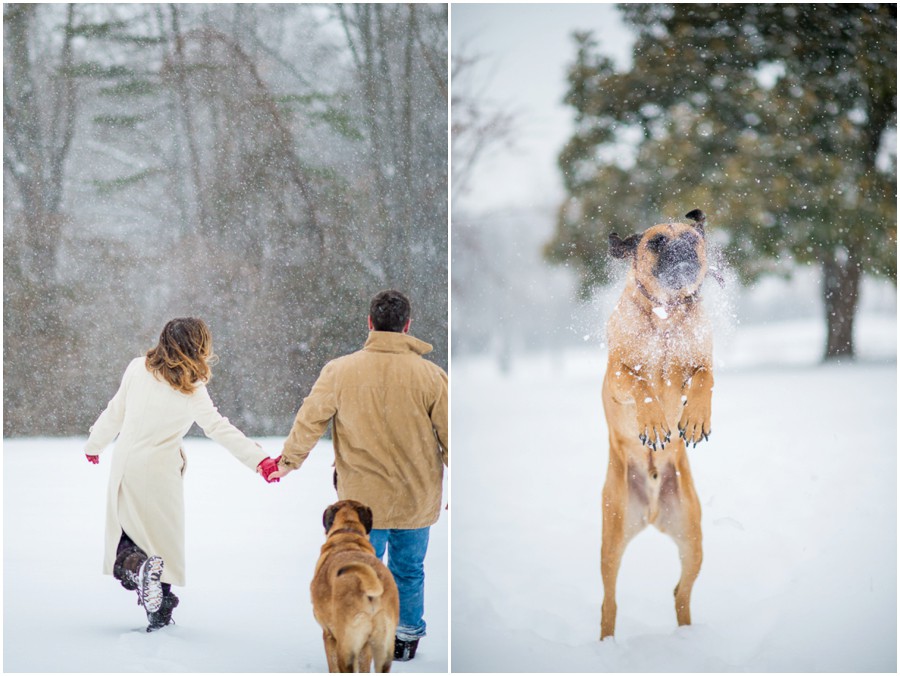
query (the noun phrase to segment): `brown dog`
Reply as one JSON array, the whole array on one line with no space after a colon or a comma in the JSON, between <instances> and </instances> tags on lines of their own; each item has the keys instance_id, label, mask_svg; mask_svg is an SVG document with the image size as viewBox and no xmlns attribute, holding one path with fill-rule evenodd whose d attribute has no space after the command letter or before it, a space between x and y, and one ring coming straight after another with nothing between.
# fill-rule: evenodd
<instances>
[{"instance_id":1,"label":"brown dog","mask_svg":"<svg viewBox=\"0 0 900 676\"><path fill-rule=\"evenodd\" d=\"M368 538L373 523L371 509L359 502L344 500L331 505L323 514L323 521L327 535L310 588L315 618L322 628L329 672L368 672L373 659L377 672L389 673L393 657L395 633L399 615L399 594L392 574L376 556Z\"/></svg>"},{"instance_id":2,"label":"brown dog","mask_svg":"<svg viewBox=\"0 0 900 676\"><path fill-rule=\"evenodd\" d=\"M691 223L659 224L623 240L614 232L609 238L611 256L632 261L625 289L607 325L609 360L603 384L603 403L609 430L610 456L603 496L603 519L601 569L604 588L600 639L614 635L617 608L615 599L616 579L626 544L649 524L675 539L682 563L681 577L675 589L675 606L678 625L690 624L690 595L702 562L700 506L693 484L686 449L709 437L713 382L711 330L702 310L699 293L707 271L703 212L695 209L685 216Z\"/></svg>"}]
</instances>

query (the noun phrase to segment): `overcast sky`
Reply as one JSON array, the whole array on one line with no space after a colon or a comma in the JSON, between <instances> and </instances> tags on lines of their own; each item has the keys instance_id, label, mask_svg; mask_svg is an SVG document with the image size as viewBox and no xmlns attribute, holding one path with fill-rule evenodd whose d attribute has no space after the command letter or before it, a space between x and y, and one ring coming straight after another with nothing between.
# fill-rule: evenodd
<instances>
[{"instance_id":1,"label":"overcast sky","mask_svg":"<svg viewBox=\"0 0 900 676\"><path fill-rule=\"evenodd\" d=\"M516 115L512 148L495 150L490 156L483 157L476 169L469 191L457 206L478 214L514 206L554 206L562 200L563 190L556 162L559 152L572 133L573 111L562 103L566 90L566 73L576 54L572 33L577 30L591 30L604 49L623 70L630 65L630 51L634 38L612 3L578 4L461 4L454 2L451 6L451 50L482 57L478 67L476 91L485 94L491 105Z\"/></svg>"}]
</instances>

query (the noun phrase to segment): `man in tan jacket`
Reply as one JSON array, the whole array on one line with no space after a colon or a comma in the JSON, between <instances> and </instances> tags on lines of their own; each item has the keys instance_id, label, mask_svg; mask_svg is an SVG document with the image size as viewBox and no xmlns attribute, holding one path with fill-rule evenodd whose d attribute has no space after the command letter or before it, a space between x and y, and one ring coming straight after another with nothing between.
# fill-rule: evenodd
<instances>
[{"instance_id":1,"label":"man in tan jacket","mask_svg":"<svg viewBox=\"0 0 900 676\"><path fill-rule=\"evenodd\" d=\"M380 559L387 550L388 564L400 592L400 618L395 641L395 659L405 661L414 658L419 639L425 635L424 606L424 563L430 527L440 514L443 466L448 464L448 377L441 368L421 357L432 350L432 346L409 335L410 307L407 297L396 291L382 291L371 302L368 323L370 333L363 349L327 363L299 410L273 478L281 477L300 466L332 421L338 498L360 501L373 510L373 529L369 537Z\"/></svg>"}]
</instances>

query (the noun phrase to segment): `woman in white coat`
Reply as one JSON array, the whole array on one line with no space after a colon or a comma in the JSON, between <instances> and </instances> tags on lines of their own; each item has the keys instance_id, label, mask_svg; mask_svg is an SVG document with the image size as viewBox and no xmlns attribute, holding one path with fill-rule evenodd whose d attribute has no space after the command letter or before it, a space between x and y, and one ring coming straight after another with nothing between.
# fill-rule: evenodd
<instances>
[{"instance_id":1,"label":"woman in white coat","mask_svg":"<svg viewBox=\"0 0 900 676\"><path fill-rule=\"evenodd\" d=\"M114 575L126 589L137 591L139 604L145 608L150 623L146 631L152 631L168 624L178 599L171 591L171 585L185 585L183 477L187 461L181 442L195 421L207 436L221 444L245 465L261 474L268 481L277 464L218 412L206 389L214 359L210 331L201 319L183 318L168 321L161 334L158 345L128 365L118 391L92 427L85 451L89 461L96 464L104 448L118 435L112 460L107 497L104 573Z\"/></svg>"}]
</instances>

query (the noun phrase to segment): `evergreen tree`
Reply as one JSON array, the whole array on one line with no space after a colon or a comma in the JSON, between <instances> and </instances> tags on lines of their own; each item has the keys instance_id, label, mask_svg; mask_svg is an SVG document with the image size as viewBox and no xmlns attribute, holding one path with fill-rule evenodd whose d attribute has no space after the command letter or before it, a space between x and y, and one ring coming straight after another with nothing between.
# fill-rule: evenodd
<instances>
[{"instance_id":1,"label":"evergreen tree","mask_svg":"<svg viewBox=\"0 0 900 676\"><path fill-rule=\"evenodd\" d=\"M727 257L745 282L767 272L787 272L794 263L821 265L827 328L826 358L853 355L852 327L863 272L896 280L896 4L752 4L717 5L623 5L625 17L638 33L631 71L616 73L611 61L599 54L591 34L576 34L577 56L570 70L566 102L576 110L576 131L558 159L569 195L559 211L556 235L545 250L551 261L577 261L586 293L605 277L607 235L612 231L629 232L699 207L708 213L711 226L726 243Z\"/></svg>"}]
</instances>

